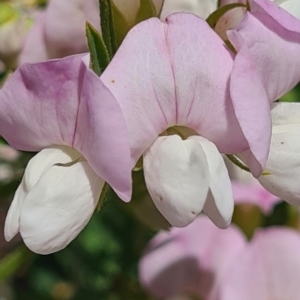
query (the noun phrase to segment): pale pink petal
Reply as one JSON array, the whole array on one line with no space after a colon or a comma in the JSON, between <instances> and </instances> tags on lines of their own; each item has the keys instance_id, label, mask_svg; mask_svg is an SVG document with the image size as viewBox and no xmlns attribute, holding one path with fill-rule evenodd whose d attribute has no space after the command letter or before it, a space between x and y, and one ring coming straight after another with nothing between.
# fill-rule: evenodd
<instances>
[{"instance_id":1,"label":"pale pink petal","mask_svg":"<svg viewBox=\"0 0 300 300\"><path fill-rule=\"evenodd\" d=\"M114 188L121 198L128 201L131 195L131 176L130 154L127 139L126 126L119 106L113 96L103 84L101 80L90 70L86 64L87 56L83 62L82 54L58 60L54 60L42 63L30 64L24 64L15 72L0 91L0 132L12 146L21 150L32 151L38 151L46 147L57 145L67 145L76 149L87 159L96 173ZM118 169L118 176L115 175Z\"/></svg>"},{"instance_id":2,"label":"pale pink petal","mask_svg":"<svg viewBox=\"0 0 300 300\"><path fill-rule=\"evenodd\" d=\"M48 5L45 17L45 28L44 26L45 41L49 52L50 58L56 58L78 53L87 52L87 44L85 32L85 25L86 21L91 22L98 29L100 25L99 12L99 0L51 0Z\"/></svg>"},{"instance_id":3,"label":"pale pink petal","mask_svg":"<svg viewBox=\"0 0 300 300\"><path fill-rule=\"evenodd\" d=\"M245 246L246 240L242 233L235 226L231 226L226 230L222 230L213 225L207 217L202 216L195 219L195 221L185 228L173 228L168 232L160 232L155 238L151 240L139 264L139 277L144 287L153 295L164 298L186 293L191 292L205 299L210 299L209 296L213 296L219 277L227 266L241 249Z\"/></svg>"},{"instance_id":4,"label":"pale pink petal","mask_svg":"<svg viewBox=\"0 0 300 300\"><path fill-rule=\"evenodd\" d=\"M270 213L276 204L281 201L278 197L274 195L269 192L256 180L249 183L244 183L237 181L232 181L233 196L235 204L241 204L246 203L255 205L261 208L262 211L266 214Z\"/></svg>"},{"instance_id":5,"label":"pale pink petal","mask_svg":"<svg viewBox=\"0 0 300 300\"><path fill-rule=\"evenodd\" d=\"M81 103L79 107L76 132L74 139L74 147L83 154L83 155L89 162L91 166L98 175L112 186L116 193L125 201L129 201L131 197L131 191L132 187L131 178L131 172L132 168L130 160L130 153L126 125L119 105L111 93L99 78L90 70L86 67L86 71L82 81ZM87 64L88 56L84 58Z\"/></svg>"},{"instance_id":6,"label":"pale pink petal","mask_svg":"<svg viewBox=\"0 0 300 300\"><path fill-rule=\"evenodd\" d=\"M78 111L81 76L85 68L82 62L81 56L73 56L61 60L57 60L34 64L24 64L16 71L11 76L0 91L0 133L12 146L18 149L28 151L38 151L51 145L59 144L72 146L76 126L76 121Z\"/></svg>"},{"instance_id":7,"label":"pale pink petal","mask_svg":"<svg viewBox=\"0 0 300 300\"><path fill-rule=\"evenodd\" d=\"M271 228L273 229L260 230L250 242L249 246L242 251L236 257L224 273L224 277L220 281L220 300L226 300L281 299L299 299L300 257L299 251L300 245L300 238L299 233L290 229L280 228Z\"/></svg>"},{"instance_id":8,"label":"pale pink petal","mask_svg":"<svg viewBox=\"0 0 300 300\"><path fill-rule=\"evenodd\" d=\"M25 199L22 205L20 221L20 233L26 245L33 251L40 254L47 254L58 251L66 247L79 233L86 225L93 213L97 205L104 182L104 181L97 176L90 167L87 162L78 162L70 166L64 166L54 165L45 172L34 187L29 193Z\"/></svg>"},{"instance_id":9,"label":"pale pink petal","mask_svg":"<svg viewBox=\"0 0 300 300\"><path fill-rule=\"evenodd\" d=\"M193 140L188 140L182 141L178 134L166 137L161 137L157 138L153 145L145 152L143 163L146 184L150 195L158 209L171 225L178 227L183 227L191 223L202 210L207 196L208 190L209 175L206 157L201 145Z\"/></svg>"},{"instance_id":10,"label":"pale pink petal","mask_svg":"<svg viewBox=\"0 0 300 300\"><path fill-rule=\"evenodd\" d=\"M187 14L176 14L169 17L167 21L167 35L166 35L175 83L176 93L176 123L193 129L200 135L206 138L215 144L220 152L227 153L239 152L247 146L240 130L230 98L229 85L229 80L233 62L232 54L227 48L218 35L210 28L206 22L195 16ZM248 72L248 68L244 68L244 72Z\"/></svg>"},{"instance_id":11,"label":"pale pink petal","mask_svg":"<svg viewBox=\"0 0 300 300\"><path fill-rule=\"evenodd\" d=\"M88 20L95 27L100 30L99 7L99 0L50 0L45 10L37 19L29 33L22 52L20 60L21 63L30 62L38 62L53 58L58 58L74 54L86 52L88 50L85 32L85 24Z\"/></svg>"},{"instance_id":12,"label":"pale pink petal","mask_svg":"<svg viewBox=\"0 0 300 300\"><path fill-rule=\"evenodd\" d=\"M257 70L256 62L254 62L252 55L241 35L237 32L233 31L228 33L231 42L235 41L234 45L235 45L238 51L235 60L231 76L231 80L230 87L232 99L236 114L238 120L245 137L247 140L250 148L241 154L246 163L255 177L258 177L261 173L266 163L269 151L271 135L271 122L269 101Z\"/></svg>"},{"instance_id":13,"label":"pale pink petal","mask_svg":"<svg viewBox=\"0 0 300 300\"><path fill-rule=\"evenodd\" d=\"M293 88L300 81L300 65L298 57L300 49L300 21L295 18L282 9L270 1L262 0L250 1L251 12L246 13L244 18L240 23L236 30L243 38L253 58L257 70L260 76L267 93L270 102L273 102ZM234 47L236 47L236 37L229 32L228 35L230 40Z\"/></svg>"},{"instance_id":14,"label":"pale pink petal","mask_svg":"<svg viewBox=\"0 0 300 300\"><path fill-rule=\"evenodd\" d=\"M165 39L165 25L157 19L153 18L136 26L130 31L110 64L100 78L112 92L118 101L123 113L128 131L129 140L132 158L132 168L143 153L153 142L160 133L170 126L175 125L176 106L175 99L175 87L172 70L169 60L168 51Z\"/></svg>"},{"instance_id":15,"label":"pale pink petal","mask_svg":"<svg viewBox=\"0 0 300 300\"><path fill-rule=\"evenodd\" d=\"M28 33L26 38L21 52L19 58L19 65L28 62L33 63L47 60L49 58L49 54L45 42L44 31L45 21L44 23L45 17L45 12L41 12L36 19L34 24Z\"/></svg>"},{"instance_id":16,"label":"pale pink petal","mask_svg":"<svg viewBox=\"0 0 300 300\"><path fill-rule=\"evenodd\" d=\"M243 136L236 118L229 94L229 78L233 61L232 55L214 31L202 20L191 14L178 13L170 16L165 24L156 19L150 19L134 27L129 33L112 61L101 77L105 84L112 92L119 103L124 115L128 130L133 166L143 153L151 144L159 134L169 127L179 125L190 127L217 145L219 151L229 153L245 151L248 145Z\"/></svg>"}]
</instances>

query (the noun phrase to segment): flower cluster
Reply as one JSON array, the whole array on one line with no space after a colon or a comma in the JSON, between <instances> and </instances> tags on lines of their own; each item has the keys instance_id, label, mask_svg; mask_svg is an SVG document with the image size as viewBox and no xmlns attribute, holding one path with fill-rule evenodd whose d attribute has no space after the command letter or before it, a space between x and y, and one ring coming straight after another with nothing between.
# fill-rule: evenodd
<instances>
[{"instance_id":1,"label":"flower cluster","mask_svg":"<svg viewBox=\"0 0 300 300\"><path fill-rule=\"evenodd\" d=\"M7 216L5 228L6 239L10 241L19 231L27 246L35 252L45 254L60 250L76 237L89 220L104 194L107 183L125 203L132 199L132 171L139 170L144 177L147 190L157 209L172 226L185 227L194 221L200 214L205 213L220 229L230 226L234 205L231 182L223 156L227 155L237 164L251 172L273 194L295 205L300 205L300 186L297 181L300 170L299 138L300 104L275 102L300 81L300 21L296 18L300 11L300 3L291 0L278 3L267 0L229 1L205 1L142 1L100 0L100 12L97 1L50 0L46 10L35 14L33 23L24 36L16 60L19 66L0 89L0 133L12 147L24 151L38 152L28 164ZM0 42L7 25L8 21L0 24ZM85 20L91 22L86 25L87 44L84 29Z\"/></svg>"}]
</instances>

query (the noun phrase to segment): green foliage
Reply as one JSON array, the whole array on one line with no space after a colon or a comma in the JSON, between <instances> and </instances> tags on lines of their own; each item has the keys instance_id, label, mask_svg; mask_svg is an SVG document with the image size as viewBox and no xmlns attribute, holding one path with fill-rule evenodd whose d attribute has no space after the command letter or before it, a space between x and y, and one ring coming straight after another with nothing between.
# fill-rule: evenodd
<instances>
[{"instance_id":1,"label":"green foliage","mask_svg":"<svg viewBox=\"0 0 300 300\"><path fill-rule=\"evenodd\" d=\"M86 25L86 34L88 42L88 45L90 53L91 62L91 66L93 70L97 75L101 75L101 74L110 62L109 55L108 51L102 38L100 34L91 24L87 22Z\"/></svg>"},{"instance_id":2,"label":"green foliage","mask_svg":"<svg viewBox=\"0 0 300 300\"><path fill-rule=\"evenodd\" d=\"M17 271L27 262L33 257L33 254L26 247L22 245L17 248L0 260L0 282L2 282L8 279Z\"/></svg>"},{"instance_id":3,"label":"green foliage","mask_svg":"<svg viewBox=\"0 0 300 300\"><path fill-rule=\"evenodd\" d=\"M113 57L128 31L130 30L130 26L111 0L99 0L100 11L101 27L103 39L108 51L110 59Z\"/></svg>"},{"instance_id":4,"label":"green foliage","mask_svg":"<svg viewBox=\"0 0 300 300\"><path fill-rule=\"evenodd\" d=\"M300 85L299 83L296 87L286 94L279 99L280 102L300 102Z\"/></svg>"}]
</instances>

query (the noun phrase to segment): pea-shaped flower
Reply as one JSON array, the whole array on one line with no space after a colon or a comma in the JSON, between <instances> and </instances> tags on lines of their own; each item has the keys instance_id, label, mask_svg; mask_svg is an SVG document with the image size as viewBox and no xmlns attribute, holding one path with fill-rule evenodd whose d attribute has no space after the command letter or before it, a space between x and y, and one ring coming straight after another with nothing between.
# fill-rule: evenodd
<instances>
[{"instance_id":1,"label":"pea-shaped flower","mask_svg":"<svg viewBox=\"0 0 300 300\"><path fill-rule=\"evenodd\" d=\"M118 158L118 150L126 153L127 145L122 137L125 133L123 121L118 115L118 105L109 91L86 66L81 56L73 56L63 59L34 64L24 64L13 74L0 91L0 134L14 147L20 150L40 152L32 158L27 167L21 183L17 190L7 216L5 227L5 238L10 241L19 231L27 246L34 252L46 254L60 250L73 240L88 222L96 207L105 181L109 183L123 199L130 200L130 180L124 179L129 163L124 156L121 162ZM87 95L91 86L98 96L97 102ZM112 118L114 123L108 123ZM118 170L115 175L113 169Z\"/></svg>"},{"instance_id":2,"label":"pea-shaped flower","mask_svg":"<svg viewBox=\"0 0 300 300\"><path fill-rule=\"evenodd\" d=\"M145 179L148 190L156 206L164 216L173 226L182 227L188 225L203 211L220 227L226 227L230 222L233 209L232 191L228 173L221 154L242 152L249 148L249 143L244 137L233 106L233 101L251 101L253 96L266 97L264 91L251 64L247 60L239 61L240 65L236 68L233 54L205 21L191 14L179 13L170 16L165 23L157 19L150 19L134 27L129 33L110 64L100 78L112 92L120 105L126 124L127 136L131 152L131 169L142 157ZM246 92L237 88L232 99L230 77L234 69L243 70L244 74L241 80L246 80L249 86ZM263 165L267 157L269 141L265 140L257 144L251 143L251 149L255 149L254 160L256 154ZM270 119L268 107L261 105L261 111ZM270 136L268 127L264 128ZM252 95L247 94L251 90ZM257 132L253 132L254 138Z\"/></svg>"}]
</instances>

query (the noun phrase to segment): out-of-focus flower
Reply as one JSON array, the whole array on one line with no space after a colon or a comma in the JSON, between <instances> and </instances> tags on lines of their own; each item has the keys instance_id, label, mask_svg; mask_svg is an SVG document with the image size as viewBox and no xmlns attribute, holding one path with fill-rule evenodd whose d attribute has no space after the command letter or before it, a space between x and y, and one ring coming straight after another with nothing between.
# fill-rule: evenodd
<instances>
[{"instance_id":1,"label":"out-of-focus flower","mask_svg":"<svg viewBox=\"0 0 300 300\"><path fill-rule=\"evenodd\" d=\"M102 79L115 96L122 110L126 125L132 158L131 169L143 155L143 166L147 188L156 206L167 220L174 226L182 227L193 221L202 210L220 227L226 227L230 222L233 209L231 186L226 167L220 153L228 153L241 152L249 146L242 134L233 109L232 101L242 101L253 103L253 97L265 97L264 91L254 73L252 66L244 62L238 68L243 69L243 78L248 83L247 92L251 85L251 97L246 95L242 89L237 88L234 100L230 97L229 84L230 75L235 63L233 55L213 30L201 19L191 14L178 13L170 16L165 23L155 19L148 20L134 27L129 33L110 64L102 75ZM266 140L259 145L259 150L267 154L270 142ZM270 107L258 106L268 116ZM251 80L247 80L247 76L251 76Z\"/></svg>"},{"instance_id":2,"label":"out-of-focus flower","mask_svg":"<svg viewBox=\"0 0 300 300\"><path fill-rule=\"evenodd\" d=\"M300 256L299 250L300 246L300 237L298 232L285 228L272 228L258 231L248 245L236 256L223 274L223 278L219 282L219 300L250 300L257 299L261 300L278 299L288 299L295 300L299 299Z\"/></svg>"},{"instance_id":3,"label":"out-of-focus flower","mask_svg":"<svg viewBox=\"0 0 300 300\"><path fill-rule=\"evenodd\" d=\"M300 243L300 236L298 232L285 228L277 228L261 229L257 231L252 239L248 243L240 230L232 225L227 230L223 231L215 227L204 216L198 218L191 224L185 228L174 228L167 232L160 232L149 244L139 264L139 277L142 284L151 294L161 299L169 299L176 295L182 295L189 299L188 294L207 300L241 300L298 299L299 295L300 257L299 251Z\"/></svg>"},{"instance_id":4,"label":"out-of-focus flower","mask_svg":"<svg viewBox=\"0 0 300 300\"><path fill-rule=\"evenodd\" d=\"M300 169L300 103L273 103L271 112L272 114L273 128L270 152L266 167L267 175L263 175L259 177L259 180L263 186L274 194L292 204L299 206L300 204L300 187L299 183Z\"/></svg>"},{"instance_id":5,"label":"out-of-focus flower","mask_svg":"<svg viewBox=\"0 0 300 300\"><path fill-rule=\"evenodd\" d=\"M11 179L13 175L13 171L11 167L8 165L4 164L0 164L0 182L7 181Z\"/></svg>"},{"instance_id":6,"label":"out-of-focus flower","mask_svg":"<svg viewBox=\"0 0 300 300\"><path fill-rule=\"evenodd\" d=\"M18 57L22 49L25 39L30 27L31 22L29 18L26 14L20 12L9 5L10 4L0 3L0 59L4 62L7 67L12 68L16 67L17 63Z\"/></svg>"},{"instance_id":7,"label":"out-of-focus flower","mask_svg":"<svg viewBox=\"0 0 300 300\"><path fill-rule=\"evenodd\" d=\"M253 175L249 172L243 170L235 165L225 157L226 166L227 166L232 185L234 201L236 205L243 204L247 204L254 205L260 208L263 213L267 214L271 212L273 207L282 200L265 189Z\"/></svg>"},{"instance_id":8,"label":"out-of-focus flower","mask_svg":"<svg viewBox=\"0 0 300 300\"><path fill-rule=\"evenodd\" d=\"M53 58L58 58L73 54L86 52L88 51L85 33L85 24L87 20L100 30L99 6L99 0L50 0L44 12L40 13L36 21L28 35L25 42L24 47L20 56L20 63L31 62L38 62Z\"/></svg>"},{"instance_id":9,"label":"out-of-focus flower","mask_svg":"<svg viewBox=\"0 0 300 300\"><path fill-rule=\"evenodd\" d=\"M13 162L17 160L19 158L20 154L17 150L7 145L1 145L0 143L0 160L3 160L9 162Z\"/></svg>"},{"instance_id":10,"label":"out-of-focus flower","mask_svg":"<svg viewBox=\"0 0 300 300\"><path fill-rule=\"evenodd\" d=\"M173 228L169 231L161 232L151 240L139 264L139 277L142 284L150 293L161 299L165 299L180 294L192 294L200 297L206 300L213 299L219 280L230 263L236 256L246 246L246 239L240 230L232 224L227 230L220 230L211 223L208 218L204 216L200 216L191 224L184 228Z\"/></svg>"},{"instance_id":11,"label":"out-of-focus flower","mask_svg":"<svg viewBox=\"0 0 300 300\"><path fill-rule=\"evenodd\" d=\"M27 247L38 253L45 254L60 250L76 237L89 220L97 206L104 182L108 182L120 196L126 199L130 198L130 180L128 180L129 150L122 136L126 135L124 122L115 99L103 84L86 65L88 62L83 60L82 56L72 56L64 59L35 64L24 64L12 75L0 91L0 133L14 148L27 151L41 151L30 160L21 183L17 190L6 219L5 230L5 238L10 241L19 231ZM128 159L119 160L116 151L125 151L128 149ZM89 95L91 86L99 97L96 102ZM113 120L113 124L107 125Z\"/></svg>"}]
</instances>

